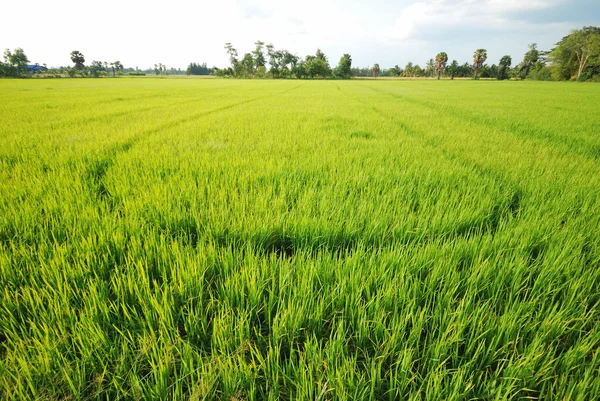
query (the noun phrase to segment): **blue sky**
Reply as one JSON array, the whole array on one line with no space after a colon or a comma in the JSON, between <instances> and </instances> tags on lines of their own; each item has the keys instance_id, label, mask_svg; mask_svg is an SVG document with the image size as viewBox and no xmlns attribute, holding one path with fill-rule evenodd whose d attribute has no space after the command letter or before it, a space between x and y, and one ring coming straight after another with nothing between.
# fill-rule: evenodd
<instances>
[{"instance_id":1,"label":"blue sky","mask_svg":"<svg viewBox=\"0 0 600 401\"><path fill-rule=\"evenodd\" d=\"M382 67L403 66L410 61L422 65L440 51L446 51L451 59L467 62L476 48L487 48L489 58L487 63L496 63L505 54L512 55L514 64L520 61L529 43L536 42L541 49L548 49L573 29L586 25L600 25L600 0L419 0L329 1L309 0L290 2L279 0L250 1L246 0L198 1L186 0L176 2L128 0L113 4L88 2L77 0L32 0L25 2L11 2L3 6L6 15L18 15L20 18L5 18L0 26L0 48L23 47L32 62L54 66L71 64L69 57L71 50L81 50L87 60L120 61L126 66L146 68L160 62L168 66L183 68L190 62L205 62L222 67L229 63L223 47L225 42L232 42L241 54L252 50L254 41L259 39L303 57L321 47L334 66L343 53L351 53L354 65L366 67L378 62Z\"/></svg>"}]
</instances>

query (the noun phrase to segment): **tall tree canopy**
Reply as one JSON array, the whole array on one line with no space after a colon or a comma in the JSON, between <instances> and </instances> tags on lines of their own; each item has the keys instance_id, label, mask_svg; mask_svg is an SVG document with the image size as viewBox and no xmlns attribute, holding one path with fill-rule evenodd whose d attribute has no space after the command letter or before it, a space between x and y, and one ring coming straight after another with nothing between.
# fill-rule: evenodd
<instances>
[{"instance_id":1,"label":"tall tree canopy","mask_svg":"<svg viewBox=\"0 0 600 401\"><path fill-rule=\"evenodd\" d=\"M324 53L318 48L314 56L306 56L305 60L307 73L308 77L312 78L315 77L327 77L331 75L331 69Z\"/></svg>"},{"instance_id":2,"label":"tall tree canopy","mask_svg":"<svg viewBox=\"0 0 600 401\"><path fill-rule=\"evenodd\" d=\"M200 64L196 63L190 63L187 68L186 70L186 74L189 75L209 75L212 71L213 73L213 69L207 67L207 64L205 63Z\"/></svg>"},{"instance_id":3,"label":"tall tree canopy","mask_svg":"<svg viewBox=\"0 0 600 401\"><path fill-rule=\"evenodd\" d=\"M453 80L459 71L459 65L457 61L455 60L453 60L451 64L448 67L448 72L451 76L451 80Z\"/></svg>"},{"instance_id":4,"label":"tall tree canopy","mask_svg":"<svg viewBox=\"0 0 600 401\"><path fill-rule=\"evenodd\" d=\"M581 29L572 31L568 36L564 37L550 53L550 57L552 74L555 79L581 79L585 76L587 78L600 75L600 27L589 26Z\"/></svg>"},{"instance_id":5,"label":"tall tree canopy","mask_svg":"<svg viewBox=\"0 0 600 401\"><path fill-rule=\"evenodd\" d=\"M254 58L254 65L257 69L265 66L266 62L263 49L264 49L264 42L260 41L256 41L254 44L256 45L255 49L252 53Z\"/></svg>"},{"instance_id":6,"label":"tall tree canopy","mask_svg":"<svg viewBox=\"0 0 600 401\"><path fill-rule=\"evenodd\" d=\"M29 60L22 48L16 48L12 53L9 49L5 49L4 56L5 61L8 63L17 74L23 74L27 72L27 64Z\"/></svg>"},{"instance_id":7,"label":"tall tree canopy","mask_svg":"<svg viewBox=\"0 0 600 401\"><path fill-rule=\"evenodd\" d=\"M350 54L345 54L341 57L337 66L334 71L334 75L339 78L347 79L351 77L352 61Z\"/></svg>"},{"instance_id":8,"label":"tall tree canopy","mask_svg":"<svg viewBox=\"0 0 600 401\"><path fill-rule=\"evenodd\" d=\"M540 59L540 52L537 48L537 43L533 43L528 45L529 49L525 54L523 60L521 64L521 71L523 74L523 78L526 78L529 74L530 71Z\"/></svg>"},{"instance_id":9,"label":"tall tree canopy","mask_svg":"<svg viewBox=\"0 0 600 401\"><path fill-rule=\"evenodd\" d=\"M79 70L83 70L85 67L84 62L85 64L85 59L83 54L79 51L75 50L71 52L70 56L71 60L75 65L75 69Z\"/></svg>"}]
</instances>

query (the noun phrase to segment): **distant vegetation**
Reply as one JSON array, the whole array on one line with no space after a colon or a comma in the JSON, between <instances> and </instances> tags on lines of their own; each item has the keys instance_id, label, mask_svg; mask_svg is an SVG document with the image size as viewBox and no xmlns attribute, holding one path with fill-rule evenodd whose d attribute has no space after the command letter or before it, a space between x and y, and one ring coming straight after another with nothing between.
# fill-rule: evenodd
<instances>
[{"instance_id":1,"label":"distant vegetation","mask_svg":"<svg viewBox=\"0 0 600 401\"><path fill-rule=\"evenodd\" d=\"M513 67L511 55L503 55L498 64L486 64L488 57L486 49L476 49L472 61L460 64L456 59L449 62L448 54L442 51L422 65L409 62L403 68L397 65L390 68L381 68L377 62L369 67L353 67L351 54L344 54L334 68L330 65L328 57L319 49L312 55L308 55L303 58L286 50L276 50L273 44L266 45L261 41L255 42L255 49L241 57L231 43L226 43L225 47L230 59L230 66L225 68L209 68L206 63L190 63L186 70L170 68L160 62L145 70L126 68L118 61L112 62L93 61L87 65L83 54L76 50L71 53L72 66L53 68L32 68L23 49L5 50L4 62L0 62L0 76L11 77L43 76L98 77L125 75L212 75L237 78L268 78L275 79L290 78L301 79L312 78L347 79L353 77L370 77L459 78L558 80L600 81L600 27L590 26L575 30L563 38L550 50L539 50L536 43L532 43L520 62Z\"/></svg>"},{"instance_id":2,"label":"distant vegetation","mask_svg":"<svg viewBox=\"0 0 600 401\"><path fill-rule=\"evenodd\" d=\"M351 65L351 56L347 53L340 60L336 68L331 68L326 55L319 48L314 55L308 55L303 59L285 50L276 50L272 44L266 46L266 57L264 41L255 41L255 50L238 59L238 53L231 43L226 43L225 48L230 57L230 67L222 69L215 68L215 74L219 76L241 78L348 78L352 76L359 77L435 77L439 79L443 76L450 78L488 78L501 80L510 79L555 80L591 80L600 81L600 27L585 27L570 33L565 37L550 51L539 50L536 43L530 44L520 63L512 67L512 58L509 54L502 56L498 64L485 64L489 57L486 49L475 49L472 62L461 64L454 59L450 64L447 52L441 52L425 63L424 67L410 62L403 68L396 66L382 70L377 62L371 67L358 68Z\"/></svg>"},{"instance_id":3,"label":"distant vegetation","mask_svg":"<svg viewBox=\"0 0 600 401\"><path fill-rule=\"evenodd\" d=\"M206 63L200 64L194 63L190 63L186 71L187 76L188 75L208 75L212 74L213 70L212 68L208 68Z\"/></svg>"}]
</instances>

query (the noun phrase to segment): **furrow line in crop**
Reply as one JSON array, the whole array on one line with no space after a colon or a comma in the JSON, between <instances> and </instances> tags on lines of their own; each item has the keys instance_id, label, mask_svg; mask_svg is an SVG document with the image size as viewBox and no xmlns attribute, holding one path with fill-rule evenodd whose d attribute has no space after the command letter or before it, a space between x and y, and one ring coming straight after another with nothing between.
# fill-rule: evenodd
<instances>
[{"instance_id":1,"label":"furrow line in crop","mask_svg":"<svg viewBox=\"0 0 600 401\"><path fill-rule=\"evenodd\" d=\"M262 96L201 112L193 115L167 122L148 130L146 130L131 137L127 141L109 147L102 155L91 162L84 171L84 176L88 185L92 192L95 199L100 201L108 206L110 212L114 211L115 207L110 192L106 186L104 179L109 169L114 163L118 155L129 151L134 145L150 136L158 133L218 112L230 110L230 109L257 101L268 96ZM301 84L292 88L276 94L281 95L292 91L303 85Z\"/></svg>"},{"instance_id":2,"label":"furrow line in crop","mask_svg":"<svg viewBox=\"0 0 600 401\"><path fill-rule=\"evenodd\" d=\"M469 236L472 232L486 233L494 236L500 228L503 223L519 217L521 212L522 202L525 193L522 187L515 182L499 175L491 169L474 161L461 156L446 149L430 139L425 132L413 128L384 112L376 107L372 107L368 108L363 105L364 109L375 113L384 119L391 122L403 132L419 140L426 146L442 154L443 157L471 170L480 177L486 179L491 179L494 183L496 187L501 188L506 195L503 199L496 203L485 220L482 221L475 218L472 222L465 223L455 228L454 232L450 233L443 233L439 235L445 235L449 238L456 237ZM354 99L358 102L362 104L359 99Z\"/></svg>"},{"instance_id":3,"label":"furrow line in crop","mask_svg":"<svg viewBox=\"0 0 600 401\"><path fill-rule=\"evenodd\" d=\"M196 98L188 99L165 105L159 105L149 106L111 112L103 114L99 114L89 117L67 121L63 121L63 124L67 122L72 126L79 125L83 125L91 123L104 121L129 116L131 115L159 109L162 111L180 106L186 104L197 102L201 98ZM56 122L51 122L40 125L40 128L47 126L52 127L56 125Z\"/></svg>"},{"instance_id":4,"label":"furrow line in crop","mask_svg":"<svg viewBox=\"0 0 600 401\"><path fill-rule=\"evenodd\" d=\"M170 95L170 92L160 92L158 93L148 93L150 94L137 95L133 97L125 98L120 97L116 98L107 98L97 102L94 104L110 104L115 102L115 100L124 102L131 101L138 102L141 100L151 99L158 98L164 98ZM211 91L230 88L233 85L222 85L216 87L202 88L199 90L196 88L192 93L191 89L184 92L177 93L177 95L187 95L188 92L195 94ZM188 95L184 97L189 97Z\"/></svg>"},{"instance_id":5,"label":"furrow line in crop","mask_svg":"<svg viewBox=\"0 0 600 401\"><path fill-rule=\"evenodd\" d=\"M488 218L486 229L492 236L495 235L501 223L505 220L518 218L521 210L522 201L524 194L523 188L515 182L502 177L489 168L469 159L465 158L442 147L429 139L424 132L413 129L403 122L397 120L375 107L370 108L381 117L389 121L406 133L422 141L427 146L441 153L446 159L454 161L466 168L472 169L475 174L484 179L491 179L498 188L502 188L508 191L508 197L502 202L495 205ZM467 226L457 231L467 231L471 228Z\"/></svg>"},{"instance_id":6,"label":"furrow line in crop","mask_svg":"<svg viewBox=\"0 0 600 401\"><path fill-rule=\"evenodd\" d=\"M464 121L512 135L521 138L527 139L549 145L552 147L559 145L572 152L589 159L596 161L600 159L600 145L570 136L565 136L547 129L538 127L530 123L522 122L518 122L497 118L491 118L471 113L466 110L425 100L386 91L368 86L366 86L375 92L385 94L396 99L403 99L410 103L417 104L453 117L458 120Z\"/></svg>"},{"instance_id":7,"label":"furrow line in crop","mask_svg":"<svg viewBox=\"0 0 600 401\"><path fill-rule=\"evenodd\" d=\"M422 141L427 146L441 153L446 159L455 161L465 167L473 169L480 177L492 179L499 187L510 188L514 195L510 203L511 207L509 208L513 216L517 216L519 212L521 201L524 194L524 190L519 184L500 175L492 169L473 160L464 157L448 150L429 138L425 132L410 127L404 122L399 120L374 106L369 109L381 117L391 122L405 133Z\"/></svg>"}]
</instances>

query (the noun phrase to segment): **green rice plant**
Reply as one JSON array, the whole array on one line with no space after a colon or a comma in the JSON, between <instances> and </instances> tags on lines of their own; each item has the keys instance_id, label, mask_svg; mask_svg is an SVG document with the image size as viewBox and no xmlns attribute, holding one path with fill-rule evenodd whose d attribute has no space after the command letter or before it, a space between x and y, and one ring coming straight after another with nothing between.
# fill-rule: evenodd
<instances>
[{"instance_id":1,"label":"green rice plant","mask_svg":"<svg viewBox=\"0 0 600 401\"><path fill-rule=\"evenodd\" d=\"M0 398L12 400L49 399L331 400L596 399L600 397L600 304L600 206L598 90L594 85L536 82L453 81L285 81L191 80L122 78L118 80L0 80L0 366Z\"/></svg>"}]
</instances>

